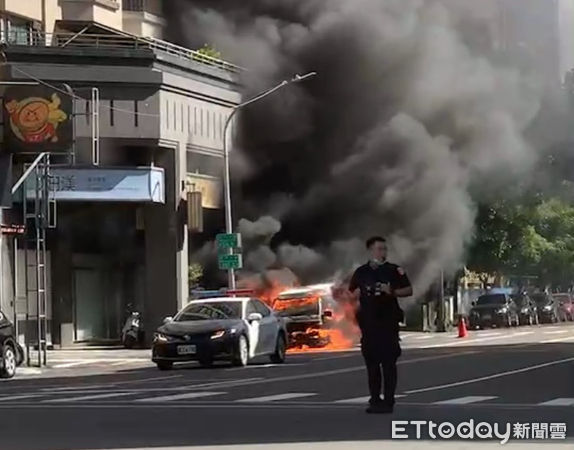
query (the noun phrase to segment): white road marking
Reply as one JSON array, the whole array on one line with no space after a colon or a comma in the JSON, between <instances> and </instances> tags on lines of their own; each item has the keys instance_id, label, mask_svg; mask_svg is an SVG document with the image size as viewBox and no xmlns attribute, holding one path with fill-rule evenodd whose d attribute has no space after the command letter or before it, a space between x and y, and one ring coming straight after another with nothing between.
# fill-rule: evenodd
<instances>
[{"instance_id":1,"label":"white road marking","mask_svg":"<svg viewBox=\"0 0 574 450\"><path fill-rule=\"evenodd\" d=\"M574 406L574 398L558 398L545 402L539 404L542 406Z\"/></svg>"},{"instance_id":2,"label":"white road marking","mask_svg":"<svg viewBox=\"0 0 574 450\"><path fill-rule=\"evenodd\" d=\"M547 334L563 334L568 333L571 331L569 330L555 330L551 331L545 331L542 333Z\"/></svg>"},{"instance_id":3,"label":"white road marking","mask_svg":"<svg viewBox=\"0 0 574 450\"><path fill-rule=\"evenodd\" d=\"M59 369L76 367L84 365L88 365L96 362L99 360L92 360L88 361L82 360L84 361L79 361L61 364L57 364L52 366L53 369Z\"/></svg>"},{"instance_id":4,"label":"white road marking","mask_svg":"<svg viewBox=\"0 0 574 450\"><path fill-rule=\"evenodd\" d=\"M569 336L571 337L565 337L552 339L541 341L541 343L550 343L565 342L574 340L574 336Z\"/></svg>"},{"instance_id":5,"label":"white road marking","mask_svg":"<svg viewBox=\"0 0 574 450\"><path fill-rule=\"evenodd\" d=\"M0 402L2 402L6 401L6 402L10 401L26 399L36 397L37 395L33 394L35 395L24 395L6 396L0 397Z\"/></svg>"},{"instance_id":6,"label":"white road marking","mask_svg":"<svg viewBox=\"0 0 574 450\"><path fill-rule=\"evenodd\" d=\"M117 393L112 393L92 395L76 397L65 398L44 400L42 403L68 403L84 401L91 400L97 400L109 398L113 398L123 396L132 395L132 392L115 392Z\"/></svg>"},{"instance_id":7,"label":"white road marking","mask_svg":"<svg viewBox=\"0 0 574 450\"><path fill-rule=\"evenodd\" d=\"M463 397L457 398L435 402L433 404L446 404L444 405L453 404L467 404L481 402L497 398L496 396L467 396Z\"/></svg>"},{"instance_id":8,"label":"white road marking","mask_svg":"<svg viewBox=\"0 0 574 450\"><path fill-rule=\"evenodd\" d=\"M530 371L542 368L570 362L574 361L574 357L552 361L550 362L508 371L498 373L491 375L457 382L441 385L406 391L405 394L411 394L446 389L452 387L470 384L493 379L500 378L506 376Z\"/></svg>"},{"instance_id":9,"label":"white road marking","mask_svg":"<svg viewBox=\"0 0 574 450\"><path fill-rule=\"evenodd\" d=\"M225 394L224 392L193 392L189 393L179 394L165 396L155 397L134 400L137 402L149 403L150 402L167 402L177 400L182 400L207 397Z\"/></svg>"},{"instance_id":10,"label":"white road marking","mask_svg":"<svg viewBox=\"0 0 574 450\"><path fill-rule=\"evenodd\" d=\"M334 401L334 403L341 404L365 404L369 402L370 396L362 396L364 397L360 397L345 399ZM400 395L395 395L395 398L399 398L406 397L406 395L398 394Z\"/></svg>"},{"instance_id":11,"label":"white road marking","mask_svg":"<svg viewBox=\"0 0 574 450\"><path fill-rule=\"evenodd\" d=\"M521 336L529 335L534 334L534 331L521 331L523 332L519 332L513 333L511 335L512 337Z\"/></svg>"},{"instance_id":12,"label":"white road marking","mask_svg":"<svg viewBox=\"0 0 574 450\"><path fill-rule=\"evenodd\" d=\"M502 332L480 332L482 333L477 333L477 336L484 337L495 336L499 336L503 334Z\"/></svg>"},{"instance_id":13,"label":"white road marking","mask_svg":"<svg viewBox=\"0 0 574 450\"><path fill-rule=\"evenodd\" d=\"M422 336L418 336L414 339L419 340L423 340L430 339L434 337L433 335L426 335Z\"/></svg>"},{"instance_id":14,"label":"white road marking","mask_svg":"<svg viewBox=\"0 0 574 450\"><path fill-rule=\"evenodd\" d=\"M251 398L236 400L236 402L257 403L284 400L313 396L318 395L315 393L283 393L285 394L280 394Z\"/></svg>"}]
</instances>

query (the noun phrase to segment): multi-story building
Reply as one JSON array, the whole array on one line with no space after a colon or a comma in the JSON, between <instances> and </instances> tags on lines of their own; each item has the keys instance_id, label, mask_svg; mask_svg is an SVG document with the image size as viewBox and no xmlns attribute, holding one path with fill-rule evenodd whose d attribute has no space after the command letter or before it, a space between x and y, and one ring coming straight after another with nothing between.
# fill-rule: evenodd
<instances>
[{"instance_id":1,"label":"multi-story building","mask_svg":"<svg viewBox=\"0 0 574 450\"><path fill-rule=\"evenodd\" d=\"M32 282L41 265L46 272L47 340L55 344L68 345L74 342L118 340L128 303L143 314L148 338L164 316L171 315L188 300L188 247L192 241L210 236L224 227L220 192L222 167L223 125L233 106L239 103L236 66L160 40L164 26L159 0L7 0L0 2L2 53L4 59L0 64L0 89L4 98L3 114L4 140L0 146L4 161L12 159L12 185L39 152L59 147L60 154L50 155L50 194L55 201L55 228L47 230L47 261L35 260L31 249L26 252L24 243L31 239L31 228L23 235L14 234L14 224L29 224L21 212L25 203L30 208L34 187L22 188L3 215L4 234L0 238L0 271L1 275L0 306L18 320L21 336L37 328L37 299L44 287ZM202 192L200 209L204 219L204 233L194 234L187 228L185 200L189 191ZM39 132L28 129L23 112L33 97L43 96L39 106L46 105L48 125ZM38 114L32 107L25 114Z\"/></svg>"},{"instance_id":2,"label":"multi-story building","mask_svg":"<svg viewBox=\"0 0 574 450\"><path fill-rule=\"evenodd\" d=\"M557 85L564 75L561 70L561 33L560 0L497 0L498 14L495 26L495 38L497 50L504 60L524 70L536 75L548 85Z\"/></svg>"}]
</instances>

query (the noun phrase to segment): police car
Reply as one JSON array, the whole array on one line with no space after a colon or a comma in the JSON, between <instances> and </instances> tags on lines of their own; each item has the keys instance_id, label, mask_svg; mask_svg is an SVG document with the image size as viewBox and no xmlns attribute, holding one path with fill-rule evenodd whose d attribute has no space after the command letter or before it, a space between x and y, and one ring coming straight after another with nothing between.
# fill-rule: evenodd
<instances>
[{"instance_id":1,"label":"police car","mask_svg":"<svg viewBox=\"0 0 574 450\"><path fill-rule=\"evenodd\" d=\"M209 366L216 360L227 360L238 366L246 366L252 358L267 355L273 363L284 363L287 345L287 336L285 321L260 300L249 296L236 296L245 292L227 291L224 296L210 297L191 301L174 318L168 317L155 333L152 349L152 360L160 370L170 370L176 362L197 361L204 366Z\"/></svg>"}]
</instances>

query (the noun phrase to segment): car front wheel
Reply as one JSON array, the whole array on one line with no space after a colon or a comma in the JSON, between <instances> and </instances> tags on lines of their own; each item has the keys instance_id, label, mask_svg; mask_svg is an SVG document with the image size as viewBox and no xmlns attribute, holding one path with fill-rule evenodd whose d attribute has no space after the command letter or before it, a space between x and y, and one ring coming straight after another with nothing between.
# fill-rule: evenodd
<instances>
[{"instance_id":1,"label":"car front wheel","mask_svg":"<svg viewBox=\"0 0 574 450\"><path fill-rule=\"evenodd\" d=\"M9 344L3 345L2 354L2 365L0 369L0 378L12 378L15 376L17 364L16 354L13 347Z\"/></svg>"},{"instance_id":2,"label":"car front wheel","mask_svg":"<svg viewBox=\"0 0 574 450\"><path fill-rule=\"evenodd\" d=\"M275 353L270 356L271 363L280 364L285 361L286 351L286 341L284 336L281 332L278 337L276 347Z\"/></svg>"},{"instance_id":3,"label":"car front wheel","mask_svg":"<svg viewBox=\"0 0 574 450\"><path fill-rule=\"evenodd\" d=\"M247 365L249 361L249 352L247 338L242 334L237 341L235 354L232 361L233 365L243 367Z\"/></svg>"},{"instance_id":4,"label":"car front wheel","mask_svg":"<svg viewBox=\"0 0 574 450\"><path fill-rule=\"evenodd\" d=\"M159 370L164 371L171 370L173 367L173 363L168 361L162 361L156 363Z\"/></svg>"}]
</instances>

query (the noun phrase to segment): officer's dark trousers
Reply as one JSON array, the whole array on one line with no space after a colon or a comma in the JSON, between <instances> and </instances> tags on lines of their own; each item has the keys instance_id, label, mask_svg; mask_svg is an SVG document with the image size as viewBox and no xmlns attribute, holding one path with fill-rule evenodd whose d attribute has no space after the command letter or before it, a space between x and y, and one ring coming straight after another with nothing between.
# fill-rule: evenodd
<instances>
[{"instance_id":1,"label":"officer's dark trousers","mask_svg":"<svg viewBox=\"0 0 574 450\"><path fill-rule=\"evenodd\" d=\"M396 361L390 361L382 363L366 363L367 367L368 380L370 396L372 400L376 400L380 398L382 383L383 378L384 380L384 399L386 403L394 404L394 399L397 383L397 368Z\"/></svg>"},{"instance_id":2,"label":"officer's dark trousers","mask_svg":"<svg viewBox=\"0 0 574 450\"><path fill-rule=\"evenodd\" d=\"M394 399L397 383L397 360L400 356L401 352L399 341L398 327L392 326L390 327L380 326L378 327L371 327L362 330L361 348L367 369L368 381L370 396L373 401L380 398L382 385L384 381L384 399L386 403L394 404Z\"/></svg>"}]
</instances>

